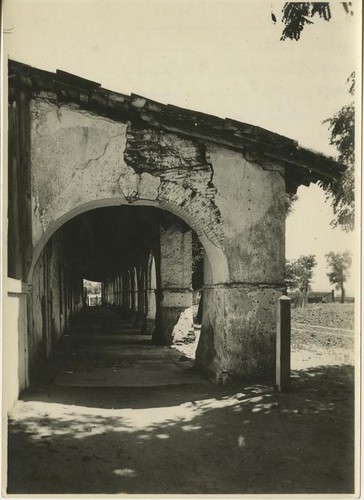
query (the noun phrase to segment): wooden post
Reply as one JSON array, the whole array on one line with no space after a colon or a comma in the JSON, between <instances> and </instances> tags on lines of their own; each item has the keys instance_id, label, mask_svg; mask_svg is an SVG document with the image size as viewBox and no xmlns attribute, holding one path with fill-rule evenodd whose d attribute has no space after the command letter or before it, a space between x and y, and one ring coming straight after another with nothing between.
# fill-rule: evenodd
<instances>
[{"instance_id":1,"label":"wooden post","mask_svg":"<svg viewBox=\"0 0 364 500\"><path fill-rule=\"evenodd\" d=\"M276 387L278 391L283 391L289 388L290 382L290 366L291 322L291 302L290 298L286 296L279 297L278 306L277 333L276 340Z\"/></svg>"},{"instance_id":2,"label":"wooden post","mask_svg":"<svg viewBox=\"0 0 364 500\"><path fill-rule=\"evenodd\" d=\"M331 292L331 297L333 304L335 301L335 292L333 289Z\"/></svg>"}]
</instances>

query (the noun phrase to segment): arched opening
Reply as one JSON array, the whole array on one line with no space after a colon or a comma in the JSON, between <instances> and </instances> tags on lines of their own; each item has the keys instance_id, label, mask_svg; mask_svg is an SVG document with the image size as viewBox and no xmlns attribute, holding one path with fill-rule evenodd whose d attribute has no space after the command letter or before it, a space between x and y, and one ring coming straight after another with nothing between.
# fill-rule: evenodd
<instances>
[{"instance_id":1,"label":"arched opening","mask_svg":"<svg viewBox=\"0 0 364 500\"><path fill-rule=\"evenodd\" d=\"M96 282L90 281L86 279L83 279L83 305L86 306L96 307L101 305L102 301L101 292L101 282Z\"/></svg>"},{"instance_id":2,"label":"arched opening","mask_svg":"<svg viewBox=\"0 0 364 500\"><path fill-rule=\"evenodd\" d=\"M86 325L89 333L100 334L107 310L110 332L120 333L111 319L111 312L121 317L129 334L135 334L134 340L149 342L154 345L166 345L189 346L188 353L194 355L198 338L193 327L197 317L198 301L203 284L203 274L207 283L216 277L216 268L208 257L221 252L207 240L208 252L198 236L184 220L168 211L152 206L106 206L84 211L72 217L52 233L41 249L37 248L39 255L36 262L32 264L30 279L31 291L29 298L30 377L49 355L66 330L82 317L86 318L81 334L85 334ZM92 304L85 291L85 283L100 283L100 302L91 305L100 305L104 312L97 315L95 311L83 312ZM198 267L193 270L193 263L198 248Z\"/></svg>"},{"instance_id":3,"label":"arched opening","mask_svg":"<svg viewBox=\"0 0 364 500\"><path fill-rule=\"evenodd\" d=\"M218 245L211 231L206 231L203 225L192 217L189 212L177 205L165 201L139 200L134 201L133 206L138 207L155 207L173 214L180 218L194 230L203 246L207 258L204 261L204 275L205 283L211 284L218 283L225 283L229 281L229 272L226 255ZM41 253L53 234L65 224L80 214L100 208L130 206L124 198L100 198L77 206L60 216L45 228L40 238L36 240L32 254L32 258L27 276L27 280L28 287L32 288L33 273Z\"/></svg>"}]
</instances>

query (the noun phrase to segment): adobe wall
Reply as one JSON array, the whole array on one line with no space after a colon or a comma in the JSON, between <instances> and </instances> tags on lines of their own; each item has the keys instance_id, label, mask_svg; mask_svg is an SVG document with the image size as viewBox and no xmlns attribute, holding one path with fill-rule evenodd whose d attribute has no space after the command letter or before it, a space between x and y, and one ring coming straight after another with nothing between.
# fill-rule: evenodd
<instances>
[{"instance_id":1,"label":"adobe wall","mask_svg":"<svg viewBox=\"0 0 364 500\"><path fill-rule=\"evenodd\" d=\"M204 304L201 337L197 352L197 364L202 368L214 374L218 380L224 380L229 377L252 376L264 377L273 376L275 363L275 337L277 301L284 289L285 231L285 185L282 170L277 166L270 166L269 170L247 161L238 153L214 146L209 146L208 151L214 171L214 183L216 187L216 203L220 210L224 231L224 252L227 257L229 273L229 281L222 283L206 283L203 296Z\"/></svg>"},{"instance_id":2,"label":"adobe wall","mask_svg":"<svg viewBox=\"0 0 364 500\"><path fill-rule=\"evenodd\" d=\"M223 238L219 210L214 201L213 170L206 160L203 145L194 141L182 138L175 134L156 132L150 129L136 129L132 124L113 121L78 109L70 105L59 106L40 98L30 101L31 129L31 151L33 228L33 247L37 244L48 228L61 217L77 207L98 200L113 200L127 203L147 200L162 208L171 209L183 218L190 217L197 230L202 230L213 244L221 245Z\"/></svg>"},{"instance_id":3,"label":"adobe wall","mask_svg":"<svg viewBox=\"0 0 364 500\"><path fill-rule=\"evenodd\" d=\"M48 231L63 217L80 207L97 202L147 204L168 210L179 216L198 232L206 251L203 329L197 355L197 364L206 371L212 372L219 380L228 371L228 376L259 375L265 376L273 373L276 303L283 290L285 223L285 184L283 167L276 165L260 166L244 158L243 154L222 146L129 122L125 123L115 121L78 109L76 105L57 105L44 98L36 98L30 102L32 190L31 188L33 247L37 245Z\"/></svg>"}]
</instances>

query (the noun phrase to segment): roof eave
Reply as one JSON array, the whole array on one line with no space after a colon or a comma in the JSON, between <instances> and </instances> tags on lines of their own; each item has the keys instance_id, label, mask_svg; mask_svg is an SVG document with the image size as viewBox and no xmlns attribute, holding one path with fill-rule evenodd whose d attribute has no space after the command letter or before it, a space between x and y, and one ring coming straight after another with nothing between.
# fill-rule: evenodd
<instances>
[{"instance_id":1,"label":"roof eave","mask_svg":"<svg viewBox=\"0 0 364 500\"><path fill-rule=\"evenodd\" d=\"M293 184L305 184L330 179L339 179L347 168L330 157L316 151L302 147L294 140L254 125L243 123L228 118L224 119L211 115L167 104L163 104L135 94L127 95L104 89L99 83L59 70L55 73L38 69L22 63L9 60L9 96L15 87L27 88L31 92L47 91L55 93L60 101L73 102L81 107L110 117L116 120L123 120L127 116L140 120L144 124L197 139L219 144L244 153L255 151L259 157L272 162L278 162L284 165L287 176L292 179ZM295 175L299 183L294 182Z\"/></svg>"}]
</instances>

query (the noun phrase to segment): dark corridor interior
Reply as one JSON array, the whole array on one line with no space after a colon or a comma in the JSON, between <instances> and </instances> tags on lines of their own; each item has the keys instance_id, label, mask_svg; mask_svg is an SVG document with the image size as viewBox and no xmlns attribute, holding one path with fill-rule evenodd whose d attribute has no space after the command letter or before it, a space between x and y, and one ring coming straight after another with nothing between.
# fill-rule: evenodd
<instances>
[{"instance_id":1,"label":"dark corridor interior","mask_svg":"<svg viewBox=\"0 0 364 500\"><path fill-rule=\"evenodd\" d=\"M72 271L80 278L84 277L89 280L103 282L118 275L121 269L134 267L143 263L150 253L157 251L159 225L167 215L164 211L152 208L122 206L124 207L109 207L97 209L83 213L71 220L63 226L62 230L67 237L67 257L72 263Z\"/></svg>"},{"instance_id":2,"label":"dark corridor interior","mask_svg":"<svg viewBox=\"0 0 364 500\"><path fill-rule=\"evenodd\" d=\"M186 223L171 213L153 207L133 206L111 206L84 212L65 223L49 240L40 257L33 277L33 292L29 309L32 315L29 351L31 351L30 378L37 374L38 370L50 356L62 336L78 326L77 334L82 336L87 328L88 341L93 342L92 333L95 329L98 335L103 327L105 335L111 334L116 323L119 332L123 332L122 343L148 342L152 345L170 345L173 340L173 329L186 309L191 309L190 322L193 330L192 309L193 287L201 288L203 279L203 249L196 235ZM101 283L101 311L86 311L91 308L87 304L84 280ZM107 341L105 336L97 340ZM179 302L174 302L177 295ZM141 335L138 341L136 334Z\"/></svg>"}]
</instances>

